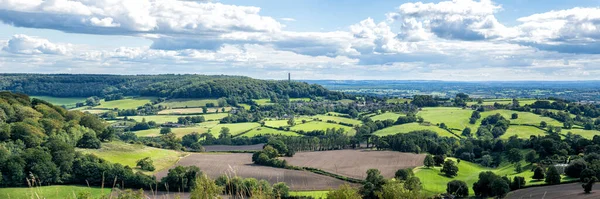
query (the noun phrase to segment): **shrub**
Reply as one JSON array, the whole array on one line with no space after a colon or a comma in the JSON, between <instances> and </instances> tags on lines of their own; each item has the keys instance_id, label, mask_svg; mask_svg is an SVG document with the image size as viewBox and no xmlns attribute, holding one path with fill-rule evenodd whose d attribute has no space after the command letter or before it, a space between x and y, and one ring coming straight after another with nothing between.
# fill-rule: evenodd
<instances>
[{"instance_id":1,"label":"shrub","mask_svg":"<svg viewBox=\"0 0 600 199\"><path fill-rule=\"evenodd\" d=\"M150 157L148 157L138 160L136 166L140 167L140 169L148 171L154 171L155 169L155 167L153 165L153 160L150 159Z\"/></svg>"},{"instance_id":2,"label":"shrub","mask_svg":"<svg viewBox=\"0 0 600 199\"><path fill-rule=\"evenodd\" d=\"M469 189L467 185L464 181L457 180L453 180L449 182L448 181L446 192L449 194L451 194L457 197L467 197L469 192Z\"/></svg>"}]
</instances>

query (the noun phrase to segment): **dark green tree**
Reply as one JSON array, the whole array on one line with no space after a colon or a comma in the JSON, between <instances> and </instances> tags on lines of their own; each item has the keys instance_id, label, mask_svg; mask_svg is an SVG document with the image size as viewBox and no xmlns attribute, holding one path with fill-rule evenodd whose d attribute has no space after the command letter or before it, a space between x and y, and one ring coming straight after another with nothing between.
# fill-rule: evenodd
<instances>
[{"instance_id":1,"label":"dark green tree","mask_svg":"<svg viewBox=\"0 0 600 199\"><path fill-rule=\"evenodd\" d=\"M435 166L435 162L433 156L428 154L428 156L427 154L424 160L424 166L428 167L432 167Z\"/></svg>"},{"instance_id":2,"label":"dark green tree","mask_svg":"<svg viewBox=\"0 0 600 199\"><path fill-rule=\"evenodd\" d=\"M534 176L533 174L532 178L537 180L541 180L545 178L545 173L543 168L538 166L534 170Z\"/></svg>"},{"instance_id":3,"label":"dark green tree","mask_svg":"<svg viewBox=\"0 0 600 199\"><path fill-rule=\"evenodd\" d=\"M459 170L458 167L453 160L446 160L443 165L442 169L440 171L445 175L449 177L453 177L457 175Z\"/></svg>"},{"instance_id":4,"label":"dark green tree","mask_svg":"<svg viewBox=\"0 0 600 199\"><path fill-rule=\"evenodd\" d=\"M561 180L561 178L560 174L555 166L551 166L547 169L545 182L548 184L559 184Z\"/></svg>"},{"instance_id":5,"label":"dark green tree","mask_svg":"<svg viewBox=\"0 0 600 199\"><path fill-rule=\"evenodd\" d=\"M457 197L463 198L468 196L469 192L469 189L467 185L464 181L457 180L453 180L449 182L448 181L447 186L446 193L451 194Z\"/></svg>"}]
</instances>

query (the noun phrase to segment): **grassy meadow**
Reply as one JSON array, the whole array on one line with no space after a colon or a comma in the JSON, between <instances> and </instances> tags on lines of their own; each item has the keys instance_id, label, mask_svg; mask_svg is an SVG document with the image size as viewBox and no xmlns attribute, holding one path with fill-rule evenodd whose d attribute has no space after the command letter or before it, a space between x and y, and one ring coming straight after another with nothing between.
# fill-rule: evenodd
<instances>
[{"instance_id":1,"label":"grassy meadow","mask_svg":"<svg viewBox=\"0 0 600 199\"><path fill-rule=\"evenodd\" d=\"M209 131L213 136L218 137L222 128L225 127L229 128L231 136L235 136L249 130L250 130L260 126L260 124L256 123L233 123L229 124L218 124L212 127Z\"/></svg>"},{"instance_id":2,"label":"grassy meadow","mask_svg":"<svg viewBox=\"0 0 600 199\"><path fill-rule=\"evenodd\" d=\"M207 103L212 103L216 106L218 106L218 100L216 99L197 99L181 98L179 99L170 99L160 103L158 104L161 105L166 106L172 108L177 108L196 107L205 107Z\"/></svg>"},{"instance_id":3,"label":"grassy meadow","mask_svg":"<svg viewBox=\"0 0 600 199\"><path fill-rule=\"evenodd\" d=\"M77 149L83 153L92 154L113 163L119 163L123 165L129 166L132 168L136 168L136 163L137 161L146 157L150 157L154 161L154 165L156 169L155 172L165 169L175 164L179 159L181 157L185 156L185 153L172 150L161 149L139 145L126 143L117 141L115 141L108 143L102 143L102 149ZM148 174L153 172L144 172Z\"/></svg>"},{"instance_id":4,"label":"grassy meadow","mask_svg":"<svg viewBox=\"0 0 600 199\"><path fill-rule=\"evenodd\" d=\"M436 132L438 135L448 137L456 137L456 136L443 129L442 129L437 126L433 125L425 126L427 125L422 125L418 123L407 123L409 124L396 125L385 128L374 132L374 135L381 136L393 135L401 133L408 133L412 131L423 130L430 130Z\"/></svg>"},{"instance_id":5,"label":"grassy meadow","mask_svg":"<svg viewBox=\"0 0 600 199\"><path fill-rule=\"evenodd\" d=\"M352 136L357 132L352 127L336 124L324 122L320 122L314 121L312 122L308 122L303 124L299 124L292 127L291 126L291 130L296 131L302 130L304 131L325 130L329 128L334 128L338 129L343 128L348 134L348 135Z\"/></svg>"},{"instance_id":6,"label":"grassy meadow","mask_svg":"<svg viewBox=\"0 0 600 199\"><path fill-rule=\"evenodd\" d=\"M100 198L111 194L111 188L90 187L69 185L54 185L52 186L28 187L2 188L0 188L0 198L13 199L36 199L40 198L47 199L77 199L77 194L82 193L89 192L93 198Z\"/></svg>"},{"instance_id":7,"label":"grassy meadow","mask_svg":"<svg viewBox=\"0 0 600 199\"><path fill-rule=\"evenodd\" d=\"M200 134L208 132L208 130L215 126L220 122L216 121L213 121L209 122L205 122L192 126L180 128L172 128L171 131L178 137L182 137L185 135L190 134L194 132L200 133ZM156 128L152 129L144 130L140 131L136 131L135 134L140 137L156 137L161 135L160 132L160 128Z\"/></svg>"},{"instance_id":8,"label":"grassy meadow","mask_svg":"<svg viewBox=\"0 0 600 199\"><path fill-rule=\"evenodd\" d=\"M95 106L94 108L101 109L136 109L139 107L152 102L152 100L156 99L157 98L149 97L138 97L140 98L135 98L116 100L106 102L102 99L101 102L99 106Z\"/></svg>"},{"instance_id":9,"label":"grassy meadow","mask_svg":"<svg viewBox=\"0 0 600 199\"><path fill-rule=\"evenodd\" d=\"M491 171L500 176L508 176L511 180L515 176L520 176L525 178L526 186L533 185L544 184L545 182L532 179L533 173L531 170L532 165L522 162L524 172L518 173L515 172L514 165L505 163L496 168L489 168L470 162L464 160L457 164L459 170L457 176L450 178L443 175L440 171L441 167L428 168L420 167L415 169L415 175L420 178L423 185L423 192L429 195L446 192L447 183L453 180L462 180L469 186L469 195L473 197L474 191L471 189L474 182L478 181L479 173L485 171ZM573 180L562 175L562 181L568 181ZM456 159L452 158L451 159L456 161Z\"/></svg>"},{"instance_id":10,"label":"grassy meadow","mask_svg":"<svg viewBox=\"0 0 600 199\"><path fill-rule=\"evenodd\" d=\"M391 112L388 112L377 115L371 116L371 118L373 121L377 121L378 120L382 121L386 120L391 119L395 121L399 118L397 117L403 116L403 114L400 114Z\"/></svg>"},{"instance_id":11,"label":"grassy meadow","mask_svg":"<svg viewBox=\"0 0 600 199\"><path fill-rule=\"evenodd\" d=\"M41 96L30 96L31 99L35 98L40 99L46 101L55 105L61 106L63 105L69 108L71 107L75 107L76 103L81 102L85 102L86 100L86 98L78 97L59 97Z\"/></svg>"},{"instance_id":12,"label":"grassy meadow","mask_svg":"<svg viewBox=\"0 0 600 199\"><path fill-rule=\"evenodd\" d=\"M147 122L149 121L153 121L159 124L163 124L169 122L177 123L179 117L196 116L203 116L207 120L219 120L227 116L229 114L225 113L217 113L215 114L209 114L189 115L156 115L136 116L128 116L128 119L133 119L139 122L141 122L144 118ZM122 119L125 117L120 117L118 118Z\"/></svg>"},{"instance_id":13,"label":"grassy meadow","mask_svg":"<svg viewBox=\"0 0 600 199\"><path fill-rule=\"evenodd\" d=\"M159 115L177 115L186 114L184 115L191 114L202 114L203 112L203 108L178 108L174 109L169 109L163 110L158 112ZM218 107L219 108L207 108L207 113L214 113L218 111L220 113L222 112L222 108ZM229 107L223 107L225 108L225 112L228 112L233 108Z\"/></svg>"},{"instance_id":14,"label":"grassy meadow","mask_svg":"<svg viewBox=\"0 0 600 199\"><path fill-rule=\"evenodd\" d=\"M358 120L344 117L331 116L327 115L318 115L314 117L317 118L325 122L329 120L330 120L343 123L357 125L361 124L362 122Z\"/></svg>"},{"instance_id":15,"label":"grassy meadow","mask_svg":"<svg viewBox=\"0 0 600 199\"><path fill-rule=\"evenodd\" d=\"M292 136L303 136L299 134L291 131L283 131L270 128L261 127L257 127L246 133L239 135L241 136L252 137L260 135L273 135Z\"/></svg>"},{"instance_id":16,"label":"grassy meadow","mask_svg":"<svg viewBox=\"0 0 600 199\"><path fill-rule=\"evenodd\" d=\"M507 130L505 134L499 137L502 139L507 139L514 135L518 135L518 138L525 139L529 139L531 135L536 136L542 136L547 135L546 131L540 129L536 127L529 126L511 125Z\"/></svg>"}]
</instances>

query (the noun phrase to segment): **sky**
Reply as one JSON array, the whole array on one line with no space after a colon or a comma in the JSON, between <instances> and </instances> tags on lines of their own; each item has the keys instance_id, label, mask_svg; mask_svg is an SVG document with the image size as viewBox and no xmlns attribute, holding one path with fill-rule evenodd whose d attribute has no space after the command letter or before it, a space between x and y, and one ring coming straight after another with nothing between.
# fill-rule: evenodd
<instances>
[{"instance_id":1,"label":"sky","mask_svg":"<svg viewBox=\"0 0 600 199\"><path fill-rule=\"evenodd\" d=\"M226 0L0 0L0 72L5 73L180 74L186 73L240 75L263 79L286 79L289 72L296 79L359 80L434 80L465 81L558 80L600 80L600 0L508 0L502 1L480 0L421 1L361 0L305 0L297 1L263 0L242 1Z\"/></svg>"}]
</instances>

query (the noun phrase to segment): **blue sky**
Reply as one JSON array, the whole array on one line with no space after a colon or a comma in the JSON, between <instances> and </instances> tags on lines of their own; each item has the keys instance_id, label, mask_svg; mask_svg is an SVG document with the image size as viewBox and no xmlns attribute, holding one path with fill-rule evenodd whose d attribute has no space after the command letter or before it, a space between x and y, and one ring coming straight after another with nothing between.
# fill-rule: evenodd
<instances>
[{"instance_id":1,"label":"blue sky","mask_svg":"<svg viewBox=\"0 0 600 199\"><path fill-rule=\"evenodd\" d=\"M238 1L124 0L120 1L92 0L0 0L0 71L24 73L90 73L135 74L185 73L242 75L266 79L283 79L289 71L296 79L415 79L472 81L493 80L600 80L600 0L573 0L569 1L519 0L498 1L482 0L418 1L307 0L299 1L280 1L266 0Z\"/></svg>"}]
</instances>

